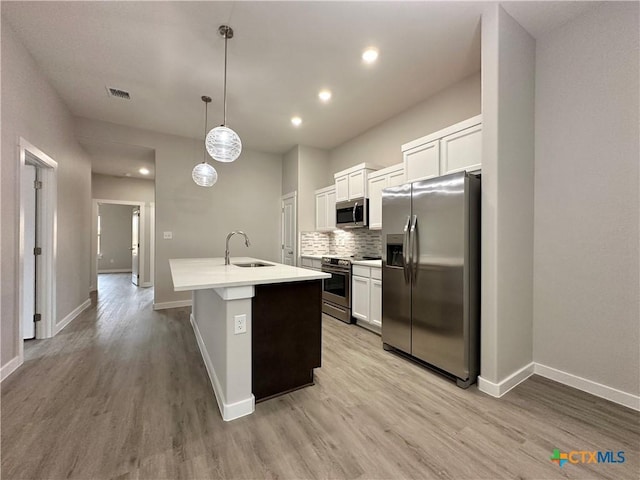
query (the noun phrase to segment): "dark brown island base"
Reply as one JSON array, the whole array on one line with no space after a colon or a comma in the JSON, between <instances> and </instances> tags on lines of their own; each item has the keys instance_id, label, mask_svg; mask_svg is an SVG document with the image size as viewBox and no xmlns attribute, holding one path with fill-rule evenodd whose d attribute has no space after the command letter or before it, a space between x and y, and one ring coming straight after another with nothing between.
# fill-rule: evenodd
<instances>
[{"instance_id":1,"label":"dark brown island base","mask_svg":"<svg viewBox=\"0 0 640 480\"><path fill-rule=\"evenodd\" d=\"M322 323L321 312L322 280L312 281L257 285L252 300L253 323L252 328L252 391L258 403L314 383L314 369L321 366Z\"/></svg>"},{"instance_id":2,"label":"dark brown island base","mask_svg":"<svg viewBox=\"0 0 640 480\"><path fill-rule=\"evenodd\" d=\"M314 383L314 369L321 366L321 330L322 280L330 277L328 273L246 257L233 257L229 259L214 258L170 259L170 266L175 291L192 291L191 323L223 420L231 421L254 412L256 401L262 401Z\"/></svg>"}]
</instances>

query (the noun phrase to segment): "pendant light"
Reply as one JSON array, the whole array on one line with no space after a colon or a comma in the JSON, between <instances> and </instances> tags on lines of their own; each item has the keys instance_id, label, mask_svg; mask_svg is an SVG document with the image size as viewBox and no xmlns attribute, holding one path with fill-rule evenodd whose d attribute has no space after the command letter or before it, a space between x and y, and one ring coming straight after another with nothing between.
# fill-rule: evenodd
<instances>
[{"instance_id":1,"label":"pendant light","mask_svg":"<svg viewBox=\"0 0 640 480\"><path fill-rule=\"evenodd\" d=\"M203 162L198 164L193 168L192 177L195 183L200 186L207 187L211 187L216 183L218 176L217 172L214 167L206 162L206 154L203 149ZM207 133L208 105L211 101L211 98L207 96L200 97L205 104L205 119L204 132Z\"/></svg>"},{"instance_id":2,"label":"pendant light","mask_svg":"<svg viewBox=\"0 0 640 480\"><path fill-rule=\"evenodd\" d=\"M227 74L227 43L228 39L233 38L234 33L232 28L226 25L221 25L218 31L220 35L224 37L225 41L224 68L224 120L222 125L214 128L207 134L205 142L206 148L210 156L216 160L222 162L234 162L239 156L242 149L242 144L238 135L231 129L226 126L227 101L226 96Z\"/></svg>"}]
</instances>

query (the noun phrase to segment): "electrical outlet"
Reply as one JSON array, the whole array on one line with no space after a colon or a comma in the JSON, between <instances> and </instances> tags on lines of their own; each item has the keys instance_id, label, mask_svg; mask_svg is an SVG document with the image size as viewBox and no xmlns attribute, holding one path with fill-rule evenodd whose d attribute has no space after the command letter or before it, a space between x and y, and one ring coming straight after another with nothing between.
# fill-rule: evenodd
<instances>
[{"instance_id":1,"label":"electrical outlet","mask_svg":"<svg viewBox=\"0 0 640 480\"><path fill-rule=\"evenodd\" d=\"M242 334L247 332L246 320L247 320L246 314L242 314L240 315L235 315L234 318L234 334Z\"/></svg>"},{"instance_id":2,"label":"electrical outlet","mask_svg":"<svg viewBox=\"0 0 640 480\"><path fill-rule=\"evenodd\" d=\"M170 231L166 231L164 232L163 233L163 238L166 239L172 239L172 232Z\"/></svg>"}]
</instances>

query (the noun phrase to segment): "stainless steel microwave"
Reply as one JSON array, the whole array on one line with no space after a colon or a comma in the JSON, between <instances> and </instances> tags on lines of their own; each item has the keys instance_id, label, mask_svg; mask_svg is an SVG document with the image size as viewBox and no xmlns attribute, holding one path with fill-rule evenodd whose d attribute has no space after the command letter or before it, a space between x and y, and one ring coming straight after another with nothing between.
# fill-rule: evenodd
<instances>
[{"instance_id":1,"label":"stainless steel microwave","mask_svg":"<svg viewBox=\"0 0 640 480\"><path fill-rule=\"evenodd\" d=\"M345 229L352 228L360 228L368 226L368 204L369 200L365 198L350 200L351 201L340 202L336 204L336 227Z\"/></svg>"}]
</instances>

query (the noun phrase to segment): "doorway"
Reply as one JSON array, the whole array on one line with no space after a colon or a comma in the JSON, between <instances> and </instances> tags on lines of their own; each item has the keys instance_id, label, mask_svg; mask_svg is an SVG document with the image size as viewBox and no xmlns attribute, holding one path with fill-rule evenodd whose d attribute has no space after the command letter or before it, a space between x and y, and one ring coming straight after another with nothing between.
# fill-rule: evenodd
<instances>
[{"instance_id":1,"label":"doorway","mask_svg":"<svg viewBox=\"0 0 640 480\"><path fill-rule=\"evenodd\" d=\"M19 315L18 322L18 350L21 361L24 354L24 340L52 337L56 332L55 303L56 286L55 273L56 243L55 238L57 211L57 162L23 138L19 138L19 176L20 190L19 213L19 263L17 275Z\"/></svg>"},{"instance_id":2,"label":"doorway","mask_svg":"<svg viewBox=\"0 0 640 480\"><path fill-rule=\"evenodd\" d=\"M293 192L282 197L281 206L281 262L286 265L297 266L297 229L296 214L297 192Z\"/></svg>"},{"instance_id":3,"label":"doorway","mask_svg":"<svg viewBox=\"0 0 640 480\"><path fill-rule=\"evenodd\" d=\"M92 291L97 291L99 286L99 279L109 274L127 274L135 287L152 287L154 271L154 202L148 203L142 201L128 200L93 199L93 222L92 249L95 255L95 261L92 266Z\"/></svg>"}]
</instances>

